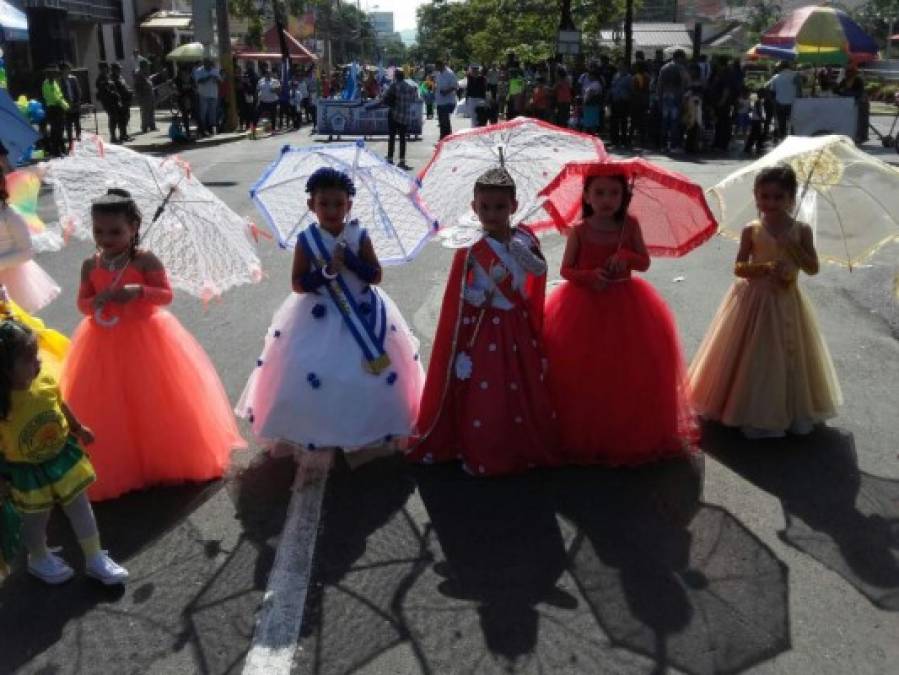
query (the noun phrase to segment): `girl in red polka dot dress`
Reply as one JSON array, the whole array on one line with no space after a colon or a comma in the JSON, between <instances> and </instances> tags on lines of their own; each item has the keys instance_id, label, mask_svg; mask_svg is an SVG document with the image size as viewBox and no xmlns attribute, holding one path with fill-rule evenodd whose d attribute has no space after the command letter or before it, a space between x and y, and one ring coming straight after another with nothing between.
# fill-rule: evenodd
<instances>
[{"instance_id":1,"label":"girl in red polka dot dress","mask_svg":"<svg viewBox=\"0 0 899 675\"><path fill-rule=\"evenodd\" d=\"M440 315L417 424L419 440L409 455L412 460L426 463L459 459L467 472L477 475L502 475L553 464L556 447L556 424L545 381L545 363L540 343L547 266L535 235L524 226L511 227L510 220L517 207L514 181L505 169L497 168L482 175L475 184L472 206L482 225L484 236L471 246L457 251L452 265Z\"/></svg>"}]
</instances>

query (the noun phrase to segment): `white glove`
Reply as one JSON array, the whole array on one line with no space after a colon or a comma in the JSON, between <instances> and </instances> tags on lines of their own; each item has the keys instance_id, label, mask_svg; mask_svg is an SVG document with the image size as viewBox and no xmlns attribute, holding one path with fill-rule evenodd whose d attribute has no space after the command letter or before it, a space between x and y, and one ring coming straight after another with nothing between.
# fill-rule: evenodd
<instances>
[{"instance_id":1,"label":"white glove","mask_svg":"<svg viewBox=\"0 0 899 675\"><path fill-rule=\"evenodd\" d=\"M509 247L510 253L526 272L537 276L541 276L545 274L547 270L547 265L544 259L535 253L530 247L529 242L518 237L513 237L510 242Z\"/></svg>"}]
</instances>

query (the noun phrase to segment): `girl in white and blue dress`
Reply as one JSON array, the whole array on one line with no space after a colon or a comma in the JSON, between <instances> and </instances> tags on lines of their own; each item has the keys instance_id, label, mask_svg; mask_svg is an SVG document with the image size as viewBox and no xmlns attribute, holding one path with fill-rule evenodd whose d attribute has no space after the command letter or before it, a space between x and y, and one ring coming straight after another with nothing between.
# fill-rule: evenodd
<instances>
[{"instance_id":1,"label":"girl in white and blue dress","mask_svg":"<svg viewBox=\"0 0 899 675\"><path fill-rule=\"evenodd\" d=\"M393 301L377 285L381 280L381 267L366 231L356 220L345 222L356 190L347 174L325 167L315 172L307 181L308 205L319 221L301 232L295 249L292 277L293 292L276 312L266 337L264 348L237 407L237 414L248 419L257 438L278 455L293 449L301 466L301 479L312 480L326 472L336 448L348 452L376 448L399 448L411 434L417 415L424 378L417 342Z\"/></svg>"}]
</instances>

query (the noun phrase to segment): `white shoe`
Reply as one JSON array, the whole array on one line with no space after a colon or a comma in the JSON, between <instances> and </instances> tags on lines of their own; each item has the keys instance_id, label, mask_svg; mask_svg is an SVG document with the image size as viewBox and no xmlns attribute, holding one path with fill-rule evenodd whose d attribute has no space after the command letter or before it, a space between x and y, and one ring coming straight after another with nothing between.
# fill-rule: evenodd
<instances>
[{"instance_id":1,"label":"white shoe","mask_svg":"<svg viewBox=\"0 0 899 675\"><path fill-rule=\"evenodd\" d=\"M110 558L106 551L99 551L88 560L86 566L86 574L105 585L117 585L125 583L129 575L126 569L119 565Z\"/></svg>"},{"instance_id":2,"label":"white shoe","mask_svg":"<svg viewBox=\"0 0 899 675\"><path fill-rule=\"evenodd\" d=\"M780 430L770 430L746 426L741 428L741 431L746 438L750 440L776 439L785 437L785 432Z\"/></svg>"},{"instance_id":3,"label":"white shoe","mask_svg":"<svg viewBox=\"0 0 899 675\"><path fill-rule=\"evenodd\" d=\"M71 579L74 574L73 569L61 558L48 551L47 555L35 560L29 556L27 567L28 572L42 581L51 585L56 585L61 584Z\"/></svg>"}]
</instances>

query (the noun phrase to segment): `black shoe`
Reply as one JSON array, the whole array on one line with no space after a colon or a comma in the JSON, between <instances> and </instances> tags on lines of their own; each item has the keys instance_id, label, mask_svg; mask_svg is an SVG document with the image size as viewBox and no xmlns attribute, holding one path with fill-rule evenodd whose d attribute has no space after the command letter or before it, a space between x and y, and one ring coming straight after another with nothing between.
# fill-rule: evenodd
<instances>
[{"instance_id":1,"label":"black shoe","mask_svg":"<svg viewBox=\"0 0 899 675\"><path fill-rule=\"evenodd\" d=\"M387 164L393 165L394 163L394 161L392 157L389 157L385 160Z\"/></svg>"},{"instance_id":2,"label":"black shoe","mask_svg":"<svg viewBox=\"0 0 899 675\"><path fill-rule=\"evenodd\" d=\"M401 160L397 165L397 167L403 170L411 170L411 168L409 165L408 166L404 160Z\"/></svg>"}]
</instances>

